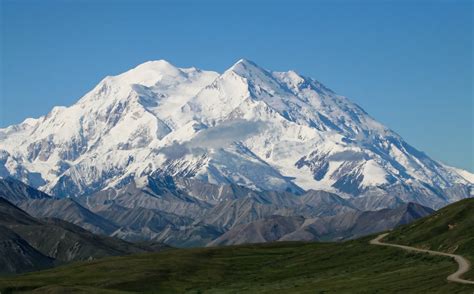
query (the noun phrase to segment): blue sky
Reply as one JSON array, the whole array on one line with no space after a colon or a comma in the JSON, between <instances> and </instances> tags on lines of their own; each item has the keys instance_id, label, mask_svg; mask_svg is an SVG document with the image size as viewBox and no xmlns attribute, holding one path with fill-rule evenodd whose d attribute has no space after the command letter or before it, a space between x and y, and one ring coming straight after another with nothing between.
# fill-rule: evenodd
<instances>
[{"instance_id":1,"label":"blue sky","mask_svg":"<svg viewBox=\"0 0 474 294\"><path fill-rule=\"evenodd\" d=\"M474 171L473 46L473 1L221 1L13 1L1 0L1 36L0 127L20 122L27 117L37 117L46 113L55 105L71 105L105 76L117 74L148 60L165 59L178 66L188 66L223 71L243 56L263 67L274 70L293 70L315 78L337 92L348 97L363 107L368 113L400 134L411 144L442 162Z\"/></svg>"}]
</instances>

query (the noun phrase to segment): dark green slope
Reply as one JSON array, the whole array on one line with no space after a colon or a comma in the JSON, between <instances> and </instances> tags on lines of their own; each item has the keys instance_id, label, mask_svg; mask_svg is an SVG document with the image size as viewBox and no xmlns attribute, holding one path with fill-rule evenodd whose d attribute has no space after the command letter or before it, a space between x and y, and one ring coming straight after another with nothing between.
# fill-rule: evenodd
<instances>
[{"instance_id":1,"label":"dark green slope","mask_svg":"<svg viewBox=\"0 0 474 294\"><path fill-rule=\"evenodd\" d=\"M446 277L457 269L457 264L449 258L409 252L397 248L369 245L369 240L375 236L341 243L280 242L268 244L188 249L175 249L159 253L114 257L88 262L81 262L44 271L17 276L0 278L0 293L31 291L35 293L68 293L72 292L105 293L141 292L150 293L433 293L474 293L474 286L447 282ZM473 256L473 230L474 199L467 199L449 206L428 217L393 231L387 238L389 242L425 247L442 251L453 251L469 258Z\"/></svg>"},{"instance_id":2,"label":"dark green slope","mask_svg":"<svg viewBox=\"0 0 474 294\"><path fill-rule=\"evenodd\" d=\"M13 277L0 278L0 292L5 293L17 290L30 291L37 293L67 293L73 290L97 293L101 291L112 291L162 293L473 293L474 287L455 284L446 282L446 276L457 268L455 263L446 258L407 253L397 249L368 245L369 238L341 243L279 243L223 247L216 248L179 249L158 253L109 258L90 262L83 262L44 271Z\"/></svg>"},{"instance_id":3,"label":"dark green slope","mask_svg":"<svg viewBox=\"0 0 474 294\"><path fill-rule=\"evenodd\" d=\"M408 225L400 227L389 234L384 240L388 242L408 245L440 251L463 255L467 258L474 264L474 198L460 201L445 207L430 216L416 221ZM474 271L472 270L464 277L474 279Z\"/></svg>"}]
</instances>

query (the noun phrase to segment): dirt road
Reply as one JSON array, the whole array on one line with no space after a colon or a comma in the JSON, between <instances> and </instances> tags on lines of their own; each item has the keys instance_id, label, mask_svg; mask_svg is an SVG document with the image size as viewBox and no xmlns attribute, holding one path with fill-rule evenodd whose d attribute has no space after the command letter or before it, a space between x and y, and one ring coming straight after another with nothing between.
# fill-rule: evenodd
<instances>
[{"instance_id":1,"label":"dirt road","mask_svg":"<svg viewBox=\"0 0 474 294\"><path fill-rule=\"evenodd\" d=\"M469 261L461 255L452 254L441 252L423 249L402 245L387 243L380 241L389 234L385 233L380 235L374 239L370 241L370 244L374 245L387 246L399 248L410 251L420 252L435 255L445 256L453 258L458 264L458 270L454 273L448 276L447 280L454 282L465 284L473 284L474 286L474 281L471 281L460 278L463 274L470 270L471 266Z\"/></svg>"}]
</instances>

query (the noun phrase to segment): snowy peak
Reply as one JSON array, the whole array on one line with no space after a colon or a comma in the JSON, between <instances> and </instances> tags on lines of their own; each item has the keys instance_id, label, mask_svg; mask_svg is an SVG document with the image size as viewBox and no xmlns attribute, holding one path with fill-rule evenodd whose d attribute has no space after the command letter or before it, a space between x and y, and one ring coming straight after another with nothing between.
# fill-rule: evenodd
<instances>
[{"instance_id":1,"label":"snowy peak","mask_svg":"<svg viewBox=\"0 0 474 294\"><path fill-rule=\"evenodd\" d=\"M251 61L241 59L218 79L230 80L235 79L236 74L240 79L241 86L237 92L241 98L233 100L236 102L248 98L254 101L260 101L288 121L315 128L322 131L334 131L353 138L361 133L369 133L384 134L388 133L397 136L385 127L371 118L364 110L344 97L338 95L317 81L300 75L294 71L282 72L273 72L263 69ZM232 107L236 107L236 103L232 103Z\"/></svg>"},{"instance_id":2,"label":"snowy peak","mask_svg":"<svg viewBox=\"0 0 474 294\"><path fill-rule=\"evenodd\" d=\"M104 189L121 187L135 180L140 184L149 174L190 178L215 184L236 184L259 190L298 191L312 189L335 192L347 198L356 196L371 199L375 196L396 197L405 201L414 201L431 207L472 195L472 174L442 165L411 146L398 135L371 117L360 107L345 97L338 95L314 79L303 76L294 71L274 72L262 68L252 61L241 59L222 74L193 68L179 68L164 60L146 62L122 74L107 77L71 107L56 107L46 116L0 130L0 177L11 176L58 196L81 195Z\"/></svg>"},{"instance_id":3,"label":"snowy peak","mask_svg":"<svg viewBox=\"0 0 474 294\"><path fill-rule=\"evenodd\" d=\"M266 93L272 95L279 93L283 94L284 90L282 89L280 84L275 79L272 75L272 73L260 67L253 62L245 59L241 59L225 72L224 75L230 71L241 77L245 80L249 87L250 92L253 94L254 98L258 98L262 93Z\"/></svg>"},{"instance_id":4,"label":"snowy peak","mask_svg":"<svg viewBox=\"0 0 474 294\"><path fill-rule=\"evenodd\" d=\"M306 88L312 88L320 90L331 91L316 81L305 77L292 70L285 72L273 72L262 68L252 61L245 59L241 59L227 70L231 71L244 78L254 87L257 86L272 92L269 94L279 94L284 95L280 98L284 98L286 92L293 94Z\"/></svg>"},{"instance_id":5,"label":"snowy peak","mask_svg":"<svg viewBox=\"0 0 474 294\"><path fill-rule=\"evenodd\" d=\"M261 72L265 72L265 70L261 68L255 63L252 61L245 59L240 59L233 65L228 69L228 71L232 71L241 76L246 77L252 74L253 73L257 73L258 76Z\"/></svg>"},{"instance_id":6,"label":"snowy peak","mask_svg":"<svg viewBox=\"0 0 474 294\"><path fill-rule=\"evenodd\" d=\"M181 69L176 67L170 63L164 60L159 60L155 61L149 61L139 65L137 67L115 77L112 77L112 79L119 83L138 84L149 87L157 84L158 83L168 84L173 82L173 79L181 80L186 78L187 73Z\"/></svg>"}]
</instances>

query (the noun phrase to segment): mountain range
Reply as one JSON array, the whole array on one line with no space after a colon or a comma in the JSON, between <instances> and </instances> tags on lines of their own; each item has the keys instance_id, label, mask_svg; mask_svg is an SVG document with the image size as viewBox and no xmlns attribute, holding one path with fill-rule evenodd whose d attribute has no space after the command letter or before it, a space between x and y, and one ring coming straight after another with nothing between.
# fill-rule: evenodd
<instances>
[{"instance_id":1,"label":"mountain range","mask_svg":"<svg viewBox=\"0 0 474 294\"><path fill-rule=\"evenodd\" d=\"M92 195L75 198L55 198L34 189L14 179L0 179L0 197L10 201L32 216L41 219L58 219L99 235L122 239L130 242L167 244L174 247L194 247L228 245L280 241L330 241L351 239L397 227L433 213L433 210L415 203L396 203L390 208L368 211L359 208L350 201L328 192L311 190L299 195L283 192L254 191L240 186L214 186L210 184L195 183L188 179L182 181L193 187L207 187L199 190L211 198L224 198L228 200L212 204L197 199L177 187L175 182L151 180L147 188L139 188L131 183L118 193L113 195L102 191Z\"/></svg>"},{"instance_id":2,"label":"mountain range","mask_svg":"<svg viewBox=\"0 0 474 294\"><path fill-rule=\"evenodd\" d=\"M153 190L153 180L171 177L179 190L194 189L177 196L181 203L167 204L171 211L180 210L197 214L205 213L202 207L231 205L233 195L218 193L206 194L208 189L227 189L220 187L240 186L259 192L269 191L299 195L315 190L336 194L344 200L353 199L367 210L386 208L397 202L413 202L436 209L455 201L473 196L474 175L466 171L447 166L432 159L406 142L402 137L368 115L362 108L313 79L300 75L293 71L277 72L267 70L243 58L222 73L191 68L179 68L163 60L147 62L117 76L108 76L72 106L54 108L45 116L0 129L0 177L13 177L56 198L83 197L98 194L98 198L110 197L129 190ZM134 201L154 202L143 197Z\"/></svg>"}]
</instances>

